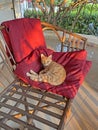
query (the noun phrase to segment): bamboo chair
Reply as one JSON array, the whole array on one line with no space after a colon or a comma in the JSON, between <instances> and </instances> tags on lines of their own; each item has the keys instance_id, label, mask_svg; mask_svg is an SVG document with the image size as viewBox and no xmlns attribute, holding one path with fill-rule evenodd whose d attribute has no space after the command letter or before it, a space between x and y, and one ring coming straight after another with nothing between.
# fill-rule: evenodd
<instances>
[{"instance_id":1,"label":"bamboo chair","mask_svg":"<svg viewBox=\"0 0 98 130\"><path fill-rule=\"evenodd\" d=\"M11 51L11 50L8 45L5 41L4 34L3 35L3 41L0 41L0 54L2 58L2 63L8 68L9 72L13 78L14 79L12 83L11 83L7 86L5 85L6 87L2 93L1 91L0 98L0 126L1 130L8 130L6 129L15 130L17 127L21 130L44 130L48 129L53 130L63 130L67 118L70 112L71 106L72 106L72 102L74 98L69 98L60 94L59 94L45 90L43 90L32 85L32 86L14 74L14 70L16 69L17 64ZM56 35L61 44L61 51L64 53L63 49L66 45L68 53L70 51L75 51L84 50L86 46L86 43L87 39L77 34L75 34L61 28L48 23L42 22L41 21L42 30L45 31L53 31ZM0 25L0 29L3 33L2 29L7 31L6 27L4 25ZM87 73L92 63L88 61L88 65L85 74ZM11 77L6 76L7 80Z\"/></svg>"}]
</instances>

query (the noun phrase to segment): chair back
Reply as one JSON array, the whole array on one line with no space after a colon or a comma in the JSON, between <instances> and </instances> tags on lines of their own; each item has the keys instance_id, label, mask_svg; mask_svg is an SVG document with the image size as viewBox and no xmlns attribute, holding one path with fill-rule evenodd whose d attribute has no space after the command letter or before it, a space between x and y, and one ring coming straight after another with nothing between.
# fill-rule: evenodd
<instances>
[{"instance_id":1,"label":"chair back","mask_svg":"<svg viewBox=\"0 0 98 130\"><path fill-rule=\"evenodd\" d=\"M55 26L51 24L43 22L41 22L43 30L43 31L47 30L51 30L56 35L61 44L61 51L64 51L64 47L65 49L65 50L69 52L69 51L73 51L84 50L86 48L87 38L75 33L73 33L67 30L61 28L57 26ZM53 35L51 34L52 37L54 37L54 34Z\"/></svg>"}]
</instances>

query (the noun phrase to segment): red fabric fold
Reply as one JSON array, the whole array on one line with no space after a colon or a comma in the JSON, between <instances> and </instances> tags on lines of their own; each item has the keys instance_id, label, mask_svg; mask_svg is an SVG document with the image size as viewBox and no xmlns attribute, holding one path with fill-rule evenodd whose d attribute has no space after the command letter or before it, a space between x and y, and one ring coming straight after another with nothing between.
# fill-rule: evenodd
<instances>
[{"instance_id":1,"label":"red fabric fold","mask_svg":"<svg viewBox=\"0 0 98 130\"><path fill-rule=\"evenodd\" d=\"M4 27L5 25L7 29L6 31L4 30L2 31L7 42L9 47L11 49L11 53L12 52L17 63L24 59L27 56L35 49L39 47L44 47L46 46L45 41L42 30L41 25L41 23L39 19L31 19L27 18L23 18L21 19L17 19L9 21L3 22L2 24Z\"/></svg>"}]
</instances>

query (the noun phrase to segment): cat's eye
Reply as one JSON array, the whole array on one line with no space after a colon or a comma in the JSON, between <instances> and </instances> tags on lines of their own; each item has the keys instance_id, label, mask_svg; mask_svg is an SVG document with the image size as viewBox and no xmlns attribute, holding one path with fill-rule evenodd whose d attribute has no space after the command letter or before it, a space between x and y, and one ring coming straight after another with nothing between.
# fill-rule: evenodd
<instances>
[{"instance_id":1,"label":"cat's eye","mask_svg":"<svg viewBox=\"0 0 98 130\"><path fill-rule=\"evenodd\" d=\"M46 62L49 63L50 63L50 61Z\"/></svg>"}]
</instances>

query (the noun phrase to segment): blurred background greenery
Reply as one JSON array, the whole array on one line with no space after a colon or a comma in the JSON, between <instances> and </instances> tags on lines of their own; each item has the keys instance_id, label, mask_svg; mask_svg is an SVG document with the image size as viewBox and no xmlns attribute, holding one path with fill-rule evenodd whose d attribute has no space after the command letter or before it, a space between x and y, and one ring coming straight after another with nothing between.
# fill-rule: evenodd
<instances>
[{"instance_id":1,"label":"blurred background greenery","mask_svg":"<svg viewBox=\"0 0 98 130\"><path fill-rule=\"evenodd\" d=\"M27 17L32 18L30 17L36 18L40 18L42 22L43 21L46 21L55 25L57 25L66 29L74 32L83 34L94 35L98 36L98 1L96 0L61 0L32 0L32 8L25 10L24 15L24 17Z\"/></svg>"}]
</instances>

